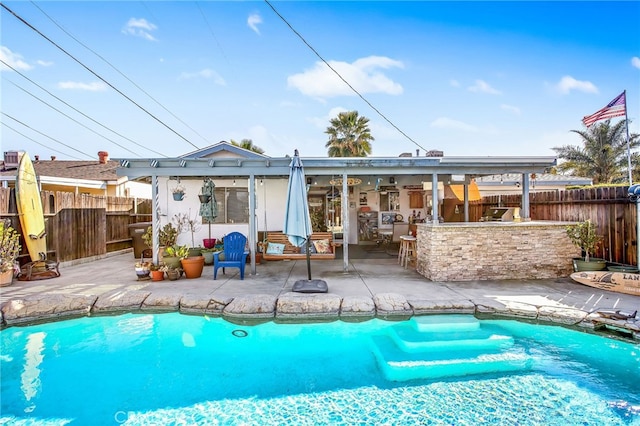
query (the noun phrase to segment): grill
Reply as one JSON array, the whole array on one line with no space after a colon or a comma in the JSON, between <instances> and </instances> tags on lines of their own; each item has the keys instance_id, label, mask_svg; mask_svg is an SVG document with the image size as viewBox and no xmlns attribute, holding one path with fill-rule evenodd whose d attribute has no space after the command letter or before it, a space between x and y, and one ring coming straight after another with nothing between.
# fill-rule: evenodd
<instances>
[{"instance_id":1,"label":"grill","mask_svg":"<svg viewBox=\"0 0 640 426\"><path fill-rule=\"evenodd\" d=\"M493 207L488 209L484 212L483 217L479 220L481 221L498 222L496 221L509 222L514 221L514 218L517 214L516 207Z\"/></svg>"}]
</instances>

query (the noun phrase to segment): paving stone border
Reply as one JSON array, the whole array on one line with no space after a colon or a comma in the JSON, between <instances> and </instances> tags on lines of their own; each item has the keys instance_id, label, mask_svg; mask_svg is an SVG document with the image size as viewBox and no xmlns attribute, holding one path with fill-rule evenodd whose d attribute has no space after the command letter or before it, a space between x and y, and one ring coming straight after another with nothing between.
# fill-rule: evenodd
<instances>
[{"instance_id":1,"label":"paving stone border","mask_svg":"<svg viewBox=\"0 0 640 426\"><path fill-rule=\"evenodd\" d=\"M277 297L265 294L253 294L232 298L215 298L175 293L156 293L140 290L110 292L100 295L36 295L8 300L0 305L0 328L54 321L86 316L144 312L176 312L195 315L209 315L223 318L231 322L254 322L275 321L282 322L363 321L375 318L390 320L401 320L420 315L451 313L473 314L482 317L502 317L534 321L542 323L575 326L587 329L606 329L621 332L640 341L640 319L616 320L571 307L538 306L522 303L508 307L494 300L446 300L442 301L409 299L402 295L393 293L380 293L371 298L362 296L340 296L329 293L285 293Z\"/></svg>"}]
</instances>

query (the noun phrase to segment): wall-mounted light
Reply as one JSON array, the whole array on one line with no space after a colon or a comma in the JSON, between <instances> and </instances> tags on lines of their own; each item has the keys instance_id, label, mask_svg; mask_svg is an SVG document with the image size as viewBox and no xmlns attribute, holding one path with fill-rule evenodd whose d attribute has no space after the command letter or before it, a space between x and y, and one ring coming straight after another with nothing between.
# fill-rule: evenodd
<instances>
[{"instance_id":1,"label":"wall-mounted light","mask_svg":"<svg viewBox=\"0 0 640 426\"><path fill-rule=\"evenodd\" d=\"M393 176L389 178L389 182L390 184L394 184L396 183L395 176L394 178Z\"/></svg>"},{"instance_id":2,"label":"wall-mounted light","mask_svg":"<svg viewBox=\"0 0 640 426\"><path fill-rule=\"evenodd\" d=\"M233 186L237 185L236 184L236 180L234 178L233 182Z\"/></svg>"},{"instance_id":3,"label":"wall-mounted light","mask_svg":"<svg viewBox=\"0 0 640 426\"><path fill-rule=\"evenodd\" d=\"M311 177L307 177L306 179L306 183L307 185L311 185L313 183L313 179Z\"/></svg>"},{"instance_id":4,"label":"wall-mounted light","mask_svg":"<svg viewBox=\"0 0 640 426\"><path fill-rule=\"evenodd\" d=\"M459 207L456 203L454 211L455 214L459 214L460 212Z\"/></svg>"},{"instance_id":5,"label":"wall-mounted light","mask_svg":"<svg viewBox=\"0 0 640 426\"><path fill-rule=\"evenodd\" d=\"M263 184L263 179L259 179L261 180L259 182L261 187Z\"/></svg>"}]
</instances>

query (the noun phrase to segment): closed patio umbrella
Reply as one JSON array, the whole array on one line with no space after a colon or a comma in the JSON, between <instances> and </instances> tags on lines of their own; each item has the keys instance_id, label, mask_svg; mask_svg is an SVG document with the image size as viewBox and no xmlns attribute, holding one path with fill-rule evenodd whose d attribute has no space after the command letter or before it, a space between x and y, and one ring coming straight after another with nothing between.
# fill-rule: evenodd
<instances>
[{"instance_id":1,"label":"closed patio umbrella","mask_svg":"<svg viewBox=\"0 0 640 426\"><path fill-rule=\"evenodd\" d=\"M312 227L307 198L306 180L301 160L297 148L290 165L290 172L285 210L285 217L283 229L283 233L287 236L292 245L299 247L306 243L306 259L307 263L308 279L296 281L293 287L293 291L300 292L327 292L328 288L326 282L322 280L312 280L311 276L310 253L310 237L313 232Z\"/></svg>"}]
</instances>

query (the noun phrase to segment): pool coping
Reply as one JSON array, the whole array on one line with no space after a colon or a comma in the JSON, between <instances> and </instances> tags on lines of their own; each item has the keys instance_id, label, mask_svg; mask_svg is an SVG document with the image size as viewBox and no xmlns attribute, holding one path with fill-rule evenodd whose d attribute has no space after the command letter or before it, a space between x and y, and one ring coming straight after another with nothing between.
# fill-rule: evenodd
<instances>
[{"instance_id":1,"label":"pool coping","mask_svg":"<svg viewBox=\"0 0 640 426\"><path fill-rule=\"evenodd\" d=\"M238 280L237 271L213 280L208 269L199 279L154 282L136 280L132 267L135 261L131 254L122 254L105 259L61 267L61 277L33 282L14 281L13 286L0 288L0 329L23 325L82 317L131 313L151 313L178 312L183 314L219 317L231 322L246 324L270 321L285 322L367 321L375 318L393 321L403 320L416 316L438 314L470 314L478 317L507 318L593 330L602 329L640 341L640 318L622 319L608 318L597 312L603 309L627 311L640 310L640 297L609 292L577 284L567 277L554 280L509 280L465 282L435 282L425 279L414 270L402 268L393 258L378 260L352 260L346 272L338 272L343 260L317 262L312 265L315 275L329 281L329 293L295 293L291 291L294 281L307 277L306 261L283 261L261 264L256 275L245 274L245 280Z\"/></svg>"}]
</instances>

